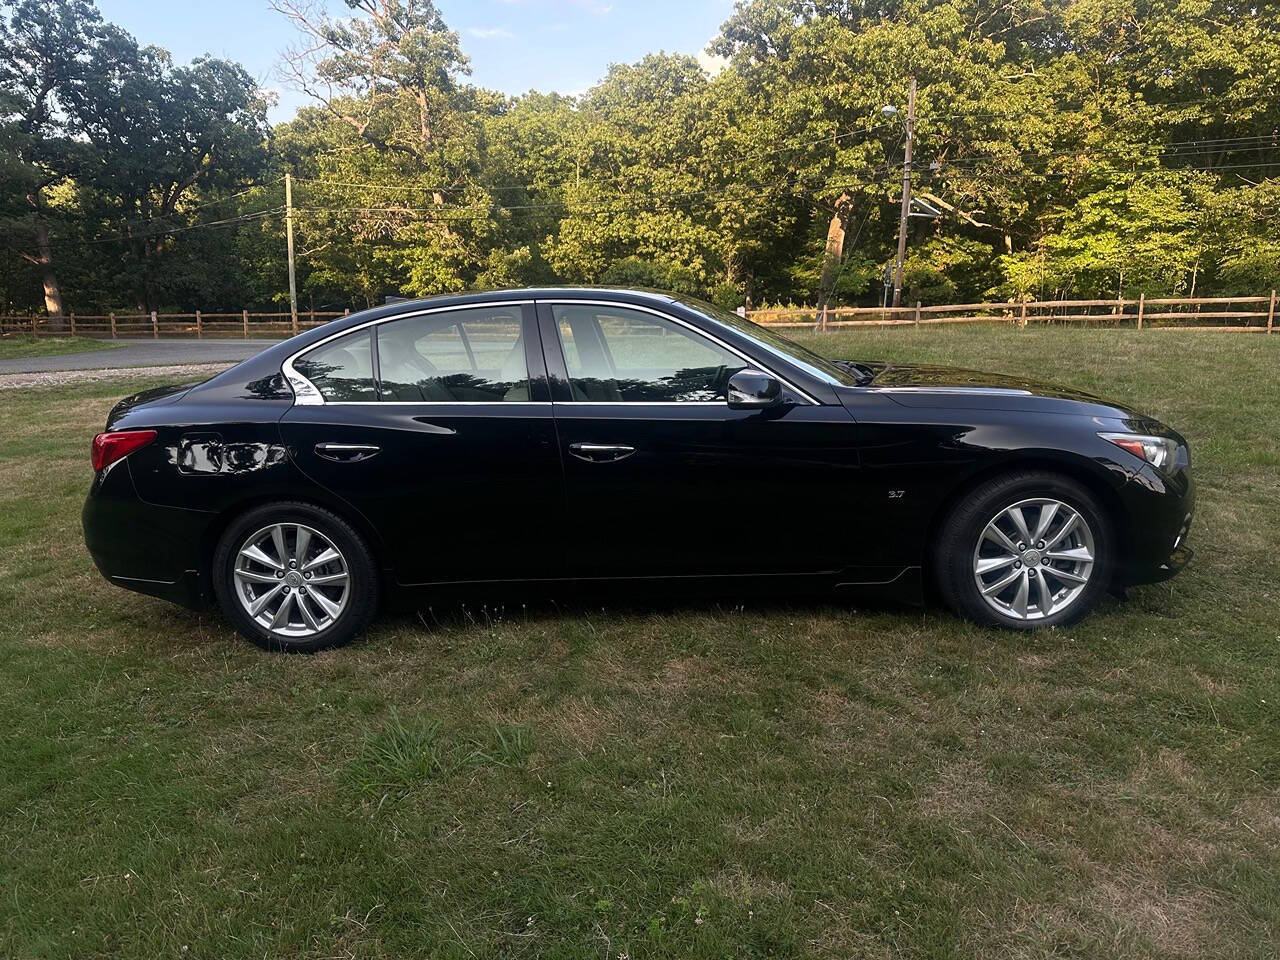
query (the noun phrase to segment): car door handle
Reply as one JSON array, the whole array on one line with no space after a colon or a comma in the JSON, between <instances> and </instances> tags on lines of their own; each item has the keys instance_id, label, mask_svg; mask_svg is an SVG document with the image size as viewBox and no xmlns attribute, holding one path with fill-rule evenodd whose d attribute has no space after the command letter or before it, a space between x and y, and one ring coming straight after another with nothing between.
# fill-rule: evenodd
<instances>
[{"instance_id":1,"label":"car door handle","mask_svg":"<svg viewBox=\"0 0 1280 960\"><path fill-rule=\"evenodd\" d=\"M614 444L574 443L569 445L569 451L577 458L590 462L611 462L623 459L633 454L635 450L633 446Z\"/></svg>"},{"instance_id":2,"label":"car door handle","mask_svg":"<svg viewBox=\"0 0 1280 960\"><path fill-rule=\"evenodd\" d=\"M314 445L315 453L322 458L337 462L358 462L374 456L380 451L380 447L374 445L325 442Z\"/></svg>"}]
</instances>

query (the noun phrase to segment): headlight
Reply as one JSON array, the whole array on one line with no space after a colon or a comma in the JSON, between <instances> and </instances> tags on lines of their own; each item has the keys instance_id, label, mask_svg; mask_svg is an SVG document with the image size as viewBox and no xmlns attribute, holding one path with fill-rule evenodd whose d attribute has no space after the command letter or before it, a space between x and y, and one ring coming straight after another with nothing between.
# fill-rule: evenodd
<instances>
[{"instance_id":1,"label":"headlight","mask_svg":"<svg viewBox=\"0 0 1280 960\"><path fill-rule=\"evenodd\" d=\"M1168 437L1125 433L1098 433L1100 437L1113 443L1147 462L1157 468L1164 468L1172 464L1175 458L1178 444L1174 439Z\"/></svg>"}]
</instances>

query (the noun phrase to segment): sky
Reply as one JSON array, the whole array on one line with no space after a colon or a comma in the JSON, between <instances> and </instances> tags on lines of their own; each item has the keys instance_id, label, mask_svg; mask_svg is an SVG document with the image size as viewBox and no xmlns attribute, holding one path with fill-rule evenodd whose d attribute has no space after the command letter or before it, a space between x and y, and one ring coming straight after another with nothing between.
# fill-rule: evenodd
<instances>
[{"instance_id":1,"label":"sky","mask_svg":"<svg viewBox=\"0 0 1280 960\"><path fill-rule=\"evenodd\" d=\"M459 33L463 50L471 59L472 83L513 95L533 90L578 94L603 77L610 62L632 63L652 51L699 55L732 11L732 0L436 0L448 26ZM140 43L166 47L180 64L207 53L242 63L264 88L277 92L279 103L269 114L273 122L289 119L308 99L286 85L277 67L283 51L296 41L295 29L263 0L97 0L104 18L130 31ZM328 9L338 14L348 9L340 0L327 0Z\"/></svg>"}]
</instances>

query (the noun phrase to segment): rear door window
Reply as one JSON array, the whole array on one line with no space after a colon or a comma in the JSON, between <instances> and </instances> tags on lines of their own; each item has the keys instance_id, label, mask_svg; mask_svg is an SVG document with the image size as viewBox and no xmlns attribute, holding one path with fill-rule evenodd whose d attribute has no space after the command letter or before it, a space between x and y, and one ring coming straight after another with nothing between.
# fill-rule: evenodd
<instances>
[{"instance_id":1,"label":"rear door window","mask_svg":"<svg viewBox=\"0 0 1280 960\"><path fill-rule=\"evenodd\" d=\"M524 346L522 312L519 304L431 313L380 324L377 338L382 400L402 402L508 402L529 400L528 372Z\"/></svg>"}]
</instances>

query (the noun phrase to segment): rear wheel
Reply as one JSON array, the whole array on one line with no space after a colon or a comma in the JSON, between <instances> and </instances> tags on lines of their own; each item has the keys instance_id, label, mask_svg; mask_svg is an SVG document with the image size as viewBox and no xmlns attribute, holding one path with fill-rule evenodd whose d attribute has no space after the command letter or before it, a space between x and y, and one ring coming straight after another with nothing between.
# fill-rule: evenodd
<instances>
[{"instance_id":1,"label":"rear wheel","mask_svg":"<svg viewBox=\"0 0 1280 960\"><path fill-rule=\"evenodd\" d=\"M214 588L223 612L242 635L267 649L297 652L312 652L346 643L367 627L377 610L377 570L367 545L351 526L330 511L303 503L276 503L255 508L232 523L220 541L214 560Z\"/></svg>"},{"instance_id":2,"label":"rear wheel","mask_svg":"<svg viewBox=\"0 0 1280 960\"><path fill-rule=\"evenodd\" d=\"M1052 473L1027 471L1005 475L983 483L961 501L943 524L937 547L936 566L940 591L951 609L980 623L1022 630L1071 624L1086 616L1107 590L1114 561L1114 540L1110 520L1090 490L1072 479Z\"/></svg>"}]
</instances>

